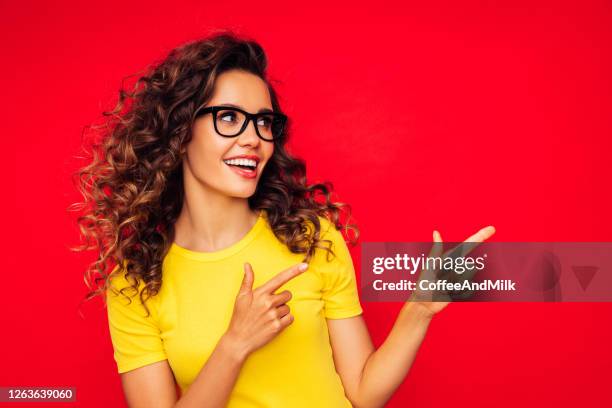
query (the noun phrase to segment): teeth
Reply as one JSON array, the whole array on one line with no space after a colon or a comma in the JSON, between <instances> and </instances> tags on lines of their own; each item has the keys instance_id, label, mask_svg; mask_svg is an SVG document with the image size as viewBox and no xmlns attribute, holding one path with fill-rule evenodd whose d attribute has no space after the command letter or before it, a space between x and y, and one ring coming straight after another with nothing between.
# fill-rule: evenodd
<instances>
[{"instance_id":1,"label":"teeth","mask_svg":"<svg viewBox=\"0 0 612 408\"><path fill-rule=\"evenodd\" d=\"M225 160L223 161L227 164L234 165L240 165L249 166L254 168L257 166L257 162L255 160L249 159L231 159L229 160Z\"/></svg>"}]
</instances>

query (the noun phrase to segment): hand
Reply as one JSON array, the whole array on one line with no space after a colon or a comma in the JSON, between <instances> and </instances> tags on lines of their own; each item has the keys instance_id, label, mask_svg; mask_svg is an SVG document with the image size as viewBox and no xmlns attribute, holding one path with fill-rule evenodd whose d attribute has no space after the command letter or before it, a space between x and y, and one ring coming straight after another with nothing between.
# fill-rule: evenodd
<instances>
[{"instance_id":1,"label":"hand","mask_svg":"<svg viewBox=\"0 0 612 408\"><path fill-rule=\"evenodd\" d=\"M234 305L233 315L225 336L231 339L232 343L236 345L248 355L270 341L286 327L292 323L294 318L290 313L289 306L285 304L292 296L288 289L278 294L273 293L278 288L307 269L309 264L298 264L281 272L264 284L253 290L254 273L250 264L245 262L244 267L245 272L241 286ZM305 266L300 269L301 265Z\"/></svg>"},{"instance_id":2,"label":"hand","mask_svg":"<svg viewBox=\"0 0 612 408\"><path fill-rule=\"evenodd\" d=\"M411 301L408 303L413 303L418 304L420 308L424 309L425 313L430 317L431 317L445 308L450 302L448 301ZM487 226L465 240L464 243L471 242L480 243L491 237L495 232L495 228L492 226ZM429 256L434 257L438 257L442 254L443 246L442 237L438 231L433 231L433 238L434 244ZM422 291L419 291L417 285L417 290L413 297L416 298L421 299L425 297L433 298L433 295L424 295ZM419 279L420 281L424 275L432 275L433 271L429 270L422 270ZM450 296L438 293L436 293L436 298L447 297L450 301ZM477 246L473 246L468 246L469 249L462 254L465 255ZM454 251L457 247L448 252Z\"/></svg>"}]
</instances>

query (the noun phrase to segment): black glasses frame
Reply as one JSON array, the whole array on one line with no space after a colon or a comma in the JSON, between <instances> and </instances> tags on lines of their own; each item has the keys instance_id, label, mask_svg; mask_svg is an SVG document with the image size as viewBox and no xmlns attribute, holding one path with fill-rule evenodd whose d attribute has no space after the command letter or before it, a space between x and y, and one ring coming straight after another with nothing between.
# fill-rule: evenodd
<instances>
[{"instance_id":1,"label":"black glasses frame","mask_svg":"<svg viewBox=\"0 0 612 408\"><path fill-rule=\"evenodd\" d=\"M257 136L264 141L273 141L281 139L287 120L287 116L278 112L262 112L253 114L232 106L210 106L206 107L202 107L197 110L194 115L194 119L208 113L212 113L213 117L213 124L216 132L221 136L231 138L236 137L243 133L250 121L253 121ZM220 132L217 127L217 113L222 110L225 111L235 111L243 114L246 118L240 130L234 135L225 135ZM257 124L258 117L273 115L273 121L278 121L280 124L280 129L278 132L278 136L273 133L272 139L265 138L260 133Z\"/></svg>"}]
</instances>

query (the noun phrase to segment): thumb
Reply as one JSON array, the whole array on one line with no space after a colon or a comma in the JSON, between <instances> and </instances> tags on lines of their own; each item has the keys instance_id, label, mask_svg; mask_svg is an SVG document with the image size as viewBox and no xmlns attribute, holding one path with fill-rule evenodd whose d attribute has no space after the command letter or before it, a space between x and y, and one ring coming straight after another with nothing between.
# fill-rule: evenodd
<instances>
[{"instance_id":1,"label":"thumb","mask_svg":"<svg viewBox=\"0 0 612 408\"><path fill-rule=\"evenodd\" d=\"M248 263L244 263L244 274L242 282L240 289L239 294L243 294L251 291L252 289L254 278L254 274L251 265L247 262Z\"/></svg>"}]
</instances>

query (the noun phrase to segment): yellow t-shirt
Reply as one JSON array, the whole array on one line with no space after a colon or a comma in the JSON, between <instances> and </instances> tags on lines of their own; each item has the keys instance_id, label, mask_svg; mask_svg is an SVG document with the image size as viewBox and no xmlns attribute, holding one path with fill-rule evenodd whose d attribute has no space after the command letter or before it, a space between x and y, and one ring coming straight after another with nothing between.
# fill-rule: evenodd
<instances>
[{"instance_id":1,"label":"yellow t-shirt","mask_svg":"<svg viewBox=\"0 0 612 408\"><path fill-rule=\"evenodd\" d=\"M194 252L173 243L162 264L162 284L159 294L146 301L152 315L148 317L137 296L129 305L125 296L107 291L108 318L115 359L119 373L167 359L183 394L195 379L230 323L234 302L243 278L243 262L250 262L254 272L254 288L258 287L283 270L300 262L304 255L292 253L274 236L263 210L252 229L237 243L216 252ZM287 303L295 320L263 347L250 354L242 368L228 402L228 407L351 407L340 378L335 369L326 320L352 317L362 313L357 288L354 266L343 236L327 218L319 217L322 226L321 238L331 240L336 257L327 262L325 249L317 250L306 271L279 288L275 293L290 289L293 296ZM118 289L129 285L123 276L112 279L112 286Z\"/></svg>"}]
</instances>

